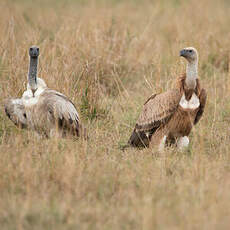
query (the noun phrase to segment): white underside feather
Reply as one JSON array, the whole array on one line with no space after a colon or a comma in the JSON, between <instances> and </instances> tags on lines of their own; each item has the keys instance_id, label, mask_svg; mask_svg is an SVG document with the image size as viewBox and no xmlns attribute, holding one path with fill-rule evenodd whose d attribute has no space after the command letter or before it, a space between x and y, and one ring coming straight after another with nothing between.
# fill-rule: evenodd
<instances>
[{"instance_id":1,"label":"white underside feather","mask_svg":"<svg viewBox=\"0 0 230 230\"><path fill-rule=\"evenodd\" d=\"M39 96L46 90L43 88L38 88L35 92L33 97L33 95L32 90L29 89L24 92L22 97L23 103L25 107L29 107L34 105L38 102L39 98Z\"/></svg>"},{"instance_id":2,"label":"white underside feather","mask_svg":"<svg viewBox=\"0 0 230 230\"><path fill-rule=\"evenodd\" d=\"M197 97L195 93L194 92L190 100L188 101L186 100L185 95L184 93L183 96L182 96L179 104L182 108L187 109L196 109L200 106L200 102L198 97Z\"/></svg>"}]
</instances>

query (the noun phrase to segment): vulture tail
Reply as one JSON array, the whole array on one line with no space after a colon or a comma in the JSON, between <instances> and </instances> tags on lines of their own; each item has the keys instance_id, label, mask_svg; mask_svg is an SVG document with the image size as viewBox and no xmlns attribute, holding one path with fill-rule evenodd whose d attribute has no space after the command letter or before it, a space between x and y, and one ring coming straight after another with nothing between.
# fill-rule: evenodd
<instances>
[{"instance_id":1,"label":"vulture tail","mask_svg":"<svg viewBox=\"0 0 230 230\"><path fill-rule=\"evenodd\" d=\"M132 146L133 147L138 147L140 148L149 147L149 142L150 140L144 131L137 132L134 128L134 131L132 133L130 139L129 137L128 145Z\"/></svg>"}]
</instances>

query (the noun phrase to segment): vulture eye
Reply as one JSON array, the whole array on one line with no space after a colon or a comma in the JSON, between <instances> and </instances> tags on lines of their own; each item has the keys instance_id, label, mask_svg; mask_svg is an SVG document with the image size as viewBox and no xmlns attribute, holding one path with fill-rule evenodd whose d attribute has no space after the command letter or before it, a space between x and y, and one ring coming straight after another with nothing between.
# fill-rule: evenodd
<instances>
[{"instance_id":1,"label":"vulture eye","mask_svg":"<svg viewBox=\"0 0 230 230\"><path fill-rule=\"evenodd\" d=\"M192 53L192 50L189 50L190 53Z\"/></svg>"},{"instance_id":2,"label":"vulture eye","mask_svg":"<svg viewBox=\"0 0 230 230\"><path fill-rule=\"evenodd\" d=\"M34 49L31 47L30 50L31 51Z\"/></svg>"}]
</instances>

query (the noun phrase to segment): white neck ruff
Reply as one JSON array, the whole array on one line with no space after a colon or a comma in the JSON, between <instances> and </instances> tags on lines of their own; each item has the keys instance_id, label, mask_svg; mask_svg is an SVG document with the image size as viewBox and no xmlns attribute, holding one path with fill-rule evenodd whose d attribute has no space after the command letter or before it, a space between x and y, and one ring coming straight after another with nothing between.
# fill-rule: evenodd
<instances>
[{"instance_id":1,"label":"white neck ruff","mask_svg":"<svg viewBox=\"0 0 230 230\"><path fill-rule=\"evenodd\" d=\"M34 94L34 96L29 84L27 86L27 90L23 93L22 97L22 101L25 107L29 107L34 105L37 104L38 101L40 96L45 90L47 87L45 83L42 79L38 78L37 77L38 82L37 80L37 89Z\"/></svg>"}]
</instances>

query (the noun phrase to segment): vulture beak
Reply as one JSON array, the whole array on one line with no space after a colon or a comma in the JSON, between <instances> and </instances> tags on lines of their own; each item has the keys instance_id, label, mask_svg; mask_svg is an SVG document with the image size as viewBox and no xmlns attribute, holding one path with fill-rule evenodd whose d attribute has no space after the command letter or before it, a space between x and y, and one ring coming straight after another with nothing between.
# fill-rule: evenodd
<instances>
[{"instance_id":1,"label":"vulture beak","mask_svg":"<svg viewBox=\"0 0 230 230\"><path fill-rule=\"evenodd\" d=\"M180 56L185 57L186 57L186 50L184 49L183 48L180 52Z\"/></svg>"}]
</instances>

